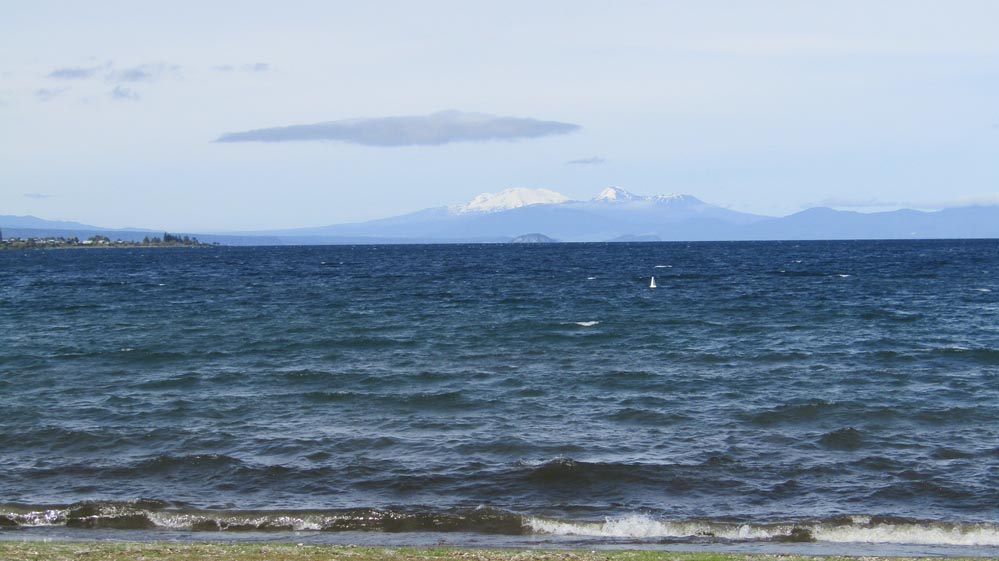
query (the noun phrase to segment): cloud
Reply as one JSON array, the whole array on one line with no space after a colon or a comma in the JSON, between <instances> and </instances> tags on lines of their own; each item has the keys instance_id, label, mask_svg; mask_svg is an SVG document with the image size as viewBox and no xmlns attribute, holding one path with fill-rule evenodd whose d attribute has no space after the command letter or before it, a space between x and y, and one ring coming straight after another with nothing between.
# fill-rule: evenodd
<instances>
[{"instance_id":1,"label":"cloud","mask_svg":"<svg viewBox=\"0 0 999 561\"><path fill-rule=\"evenodd\" d=\"M258 62L254 63L250 63L237 66L228 64L226 65L219 65L212 67L213 70L225 73L237 71L254 73L261 72L266 72L270 70L270 65L267 63Z\"/></svg>"},{"instance_id":2,"label":"cloud","mask_svg":"<svg viewBox=\"0 0 999 561\"><path fill-rule=\"evenodd\" d=\"M119 100L136 101L140 100L139 94L133 90L120 86L116 86L111 92L112 99Z\"/></svg>"},{"instance_id":3,"label":"cloud","mask_svg":"<svg viewBox=\"0 0 999 561\"><path fill-rule=\"evenodd\" d=\"M445 111L423 116L400 116L343 120L311 124L269 128L223 134L215 142L255 142L318 141L336 141L378 147L441 145L454 142L478 142L500 140L512 141L522 139L570 133L580 129L580 125L527 118L503 117L454 111Z\"/></svg>"},{"instance_id":4,"label":"cloud","mask_svg":"<svg viewBox=\"0 0 999 561\"><path fill-rule=\"evenodd\" d=\"M981 194L961 196L949 199L914 201L892 200L881 200L873 197L866 198L833 197L824 199L816 203L810 203L802 206L803 209L818 207L868 209L899 209L903 208L918 209L939 209L970 206L986 206L999 205L999 193L986 193Z\"/></svg>"},{"instance_id":5,"label":"cloud","mask_svg":"<svg viewBox=\"0 0 999 561\"><path fill-rule=\"evenodd\" d=\"M52 89L42 88L35 91L34 94L36 98L43 102L49 101L59 96L71 88L66 87L58 88Z\"/></svg>"},{"instance_id":6,"label":"cloud","mask_svg":"<svg viewBox=\"0 0 999 561\"><path fill-rule=\"evenodd\" d=\"M569 161L564 163L567 165L597 165L601 164L606 163L606 159L596 156L591 156L593 157L582 158Z\"/></svg>"},{"instance_id":7,"label":"cloud","mask_svg":"<svg viewBox=\"0 0 999 561\"><path fill-rule=\"evenodd\" d=\"M177 65L162 63L149 63L123 69L113 73L109 77L109 79L125 82L135 83L136 82L153 82L158 80L165 75L179 73L180 67Z\"/></svg>"},{"instance_id":8,"label":"cloud","mask_svg":"<svg viewBox=\"0 0 999 561\"><path fill-rule=\"evenodd\" d=\"M948 200L940 201L931 205L933 207L944 208L970 206L986 206L999 205L999 193L985 193L981 194L962 196Z\"/></svg>"},{"instance_id":9,"label":"cloud","mask_svg":"<svg viewBox=\"0 0 999 561\"><path fill-rule=\"evenodd\" d=\"M23 196L30 199L46 199L51 197L51 195L42 193L24 193Z\"/></svg>"},{"instance_id":10,"label":"cloud","mask_svg":"<svg viewBox=\"0 0 999 561\"><path fill-rule=\"evenodd\" d=\"M71 67L61 68L54 70L48 74L49 78L68 80L75 80L88 79L94 76L100 69L99 65L98 67Z\"/></svg>"},{"instance_id":11,"label":"cloud","mask_svg":"<svg viewBox=\"0 0 999 561\"><path fill-rule=\"evenodd\" d=\"M844 197L828 197L816 203L810 203L806 205L802 205L802 208L822 207L841 208L868 208L905 206L904 204L896 201L883 201L873 197L862 197L858 198Z\"/></svg>"}]
</instances>

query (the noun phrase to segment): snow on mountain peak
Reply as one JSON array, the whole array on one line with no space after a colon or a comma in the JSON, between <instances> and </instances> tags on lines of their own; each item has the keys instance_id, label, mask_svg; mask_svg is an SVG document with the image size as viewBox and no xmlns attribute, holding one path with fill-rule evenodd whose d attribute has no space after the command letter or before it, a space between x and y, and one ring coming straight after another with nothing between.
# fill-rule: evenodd
<instances>
[{"instance_id":1,"label":"snow on mountain peak","mask_svg":"<svg viewBox=\"0 0 999 561\"><path fill-rule=\"evenodd\" d=\"M672 194L649 196L637 195L623 188L614 186L605 188L591 201L597 203L607 203L630 202L650 204L658 206L667 206L678 205L682 206L703 204L703 202L696 198L689 195L679 194Z\"/></svg>"},{"instance_id":2,"label":"snow on mountain peak","mask_svg":"<svg viewBox=\"0 0 999 561\"><path fill-rule=\"evenodd\" d=\"M645 198L634 194L621 187L613 186L604 189L592 200L596 202L605 201L611 202L641 200Z\"/></svg>"},{"instance_id":3,"label":"snow on mountain peak","mask_svg":"<svg viewBox=\"0 0 999 561\"><path fill-rule=\"evenodd\" d=\"M569 201L569 198L559 193L546 189L510 188L497 193L482 193L474 197L469 203L450 207L451 211L458 214L467 213L484 213L508 210L536 204L557 204Z\"/></svg>"},{"instance_id":4,"label":"snow on mountain peak","mask_svg":"<svg viewBox=\"0 0 999 561\"><path fill-rule=\"evenodd\" d=\"M669 204L673 203L680 204L703 204L703 202L696 198L690 195L680 194L674 194L660 195L651 198L658 204Z\"/></svg>"}]
</instances>

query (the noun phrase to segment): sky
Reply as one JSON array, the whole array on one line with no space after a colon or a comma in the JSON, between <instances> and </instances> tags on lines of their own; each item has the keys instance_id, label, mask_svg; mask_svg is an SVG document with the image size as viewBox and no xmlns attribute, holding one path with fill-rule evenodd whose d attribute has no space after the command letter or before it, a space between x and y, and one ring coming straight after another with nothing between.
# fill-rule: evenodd
<instances>
[{"instance_id":1,"label":"sky","mask_svg":"<svg viewBox=\"0 0 999 561\"><path fill-rule=\"evenodd\" d=\"M685 193L733 210L780 216L817 206L866 211L999 203L999 2L955 0L715 1L384 1L95 2L6 1L0 19L0 212L113 227L143 227L196 232L278 229L364 221L469 200L479 193L520 187L552 189L574 199L588 199L612 184L643 195Z\"/></svg>"}]
</instances>

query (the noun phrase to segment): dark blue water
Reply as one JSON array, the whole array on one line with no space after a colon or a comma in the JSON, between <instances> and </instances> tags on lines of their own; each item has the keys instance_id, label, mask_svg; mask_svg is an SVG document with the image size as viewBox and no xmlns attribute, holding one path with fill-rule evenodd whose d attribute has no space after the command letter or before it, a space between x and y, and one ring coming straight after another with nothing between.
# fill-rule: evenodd
<instances>
[{"instance_id":1,"label":"dark blue water","mask_svg":"<svg viewBox=\"0 0 999 561\"><path fill-rule=\"evenodd\" d=\"M13 531L39 525L97 528L460 532L650 540L794 540L999 545L999 241L907 241L398 246L0 251L0 525Z\"/></svg>"}]
</instances>

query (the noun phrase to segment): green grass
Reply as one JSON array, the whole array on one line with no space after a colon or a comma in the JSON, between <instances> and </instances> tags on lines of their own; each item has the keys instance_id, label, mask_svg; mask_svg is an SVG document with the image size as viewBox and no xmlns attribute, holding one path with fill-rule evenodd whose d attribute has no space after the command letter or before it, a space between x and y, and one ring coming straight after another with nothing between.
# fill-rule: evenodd
<instances>
[{"instance_id":1,"label":"green grass","mask_svg":"<svg viewBox=\"0 0 999 561\"><path fill-rule=\"evenodd\" d=\"M0 560L5 561L273 561L794 561L816 559L827 561L850 560L875 561L876 557L827 557L819 558L796 555L737 554L725 553L688 553L664 551L571 551L491 550L443 548L400 548L248 543L105 542L22 542L0 541ZM903 561L916 558L891 558L896 561Z\"/></svg>"}]
</instances>

